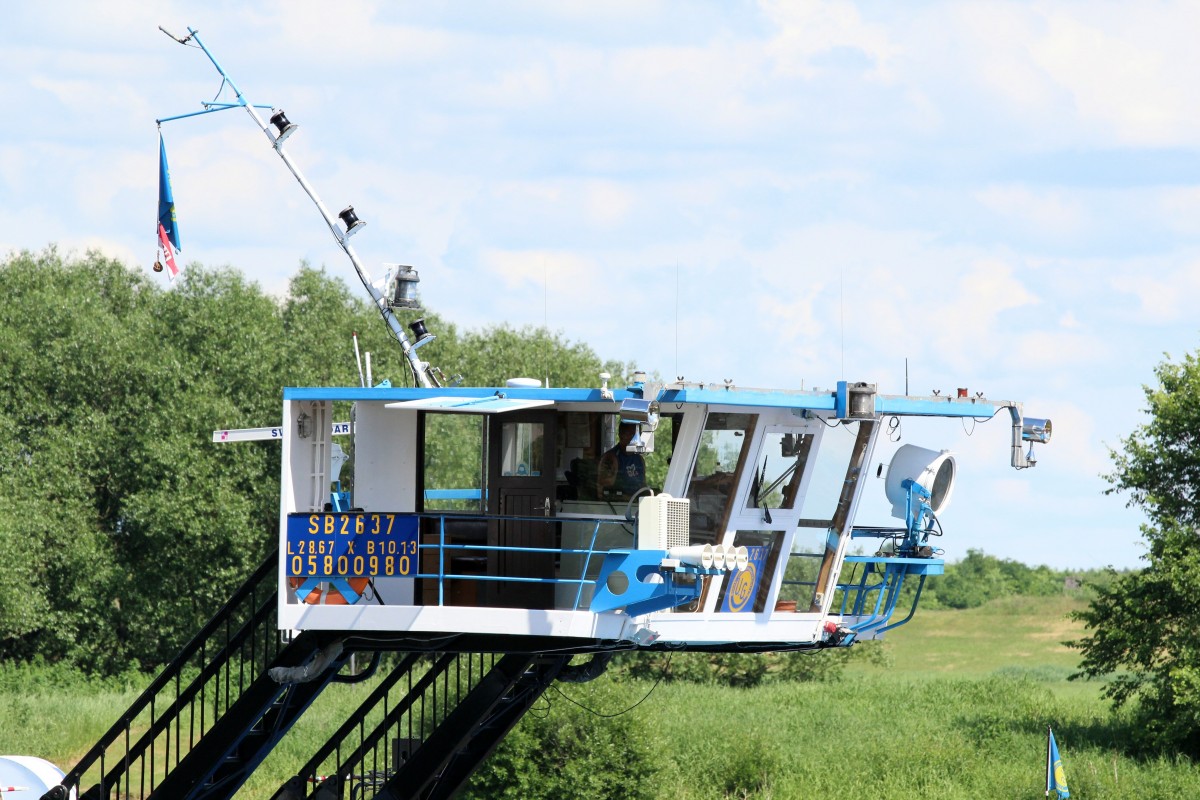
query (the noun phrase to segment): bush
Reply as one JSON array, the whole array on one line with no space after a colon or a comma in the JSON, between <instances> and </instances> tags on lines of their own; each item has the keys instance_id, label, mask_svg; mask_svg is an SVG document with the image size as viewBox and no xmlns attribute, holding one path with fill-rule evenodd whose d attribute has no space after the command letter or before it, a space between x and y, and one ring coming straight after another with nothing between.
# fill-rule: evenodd
<instances>
[{"instance_id":1,"label":"bush","mask_svg":"<svg viewBox=\"0 0 1200 800\"><path fill-rule=\"evenodd\" d=\"M561 690L596 713L566 699L554 686L545 695L548 704L533 709L510 733L471 778L463 798L510 798L517 800L572 797L633 799L652 796L654 737L645 712L633 710L610 717L599 715L631 706L628 693L606 679L584 686L571 685Z\"/></svg>"},{"instance_id":2,"label":"bush","mask_svg":"<svg viewBox=\"0 0 1200 800\"><path fill-rule=\"evenodd\" d=\"M646 680L747 687L774 682L830 682L840 680L846 666L855 661L887 666L890 660L883 643L873 641L856 644L850 647L808 651L760 653L639 652L619 654L614 660L611 673L617 676Z\"/></svg>"}]
</instances>

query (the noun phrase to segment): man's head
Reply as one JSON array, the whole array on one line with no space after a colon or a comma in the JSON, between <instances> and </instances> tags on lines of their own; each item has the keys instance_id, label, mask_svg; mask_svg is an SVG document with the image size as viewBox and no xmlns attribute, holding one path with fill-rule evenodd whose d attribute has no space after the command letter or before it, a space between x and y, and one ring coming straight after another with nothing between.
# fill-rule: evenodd
<instances>
[{"instance_id":1,"label":"man's head","mask_svg":"<svg viewBox=\"0 0 1200 800\"><path fill-rule=\"evenodd\" d=\"M638 426L634 423L624 422L620 424L618 431L619 444L622 446L628 445L633 439Z\"/></svg>"}]
</instances>

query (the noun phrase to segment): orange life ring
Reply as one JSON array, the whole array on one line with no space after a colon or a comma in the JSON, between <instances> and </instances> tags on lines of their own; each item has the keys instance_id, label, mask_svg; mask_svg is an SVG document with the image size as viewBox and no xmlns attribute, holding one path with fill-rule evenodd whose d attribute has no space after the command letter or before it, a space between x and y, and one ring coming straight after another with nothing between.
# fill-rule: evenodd
<instances>
[{"instance_id":1,"label":"orange life ring","mask_svg":"<svg viewBox=\"0 0 1200 800\"><path fill-rule=\"evenodd\" d=\"M300 601L306 604L349 605L347 598L330 581L323 581ZM369 583L369 579L364 577L343 578L357 594L361 597ZM303 578L293 577L288 579L289 586L294 590L307 581Z\"/></svg>"}]
</instances>

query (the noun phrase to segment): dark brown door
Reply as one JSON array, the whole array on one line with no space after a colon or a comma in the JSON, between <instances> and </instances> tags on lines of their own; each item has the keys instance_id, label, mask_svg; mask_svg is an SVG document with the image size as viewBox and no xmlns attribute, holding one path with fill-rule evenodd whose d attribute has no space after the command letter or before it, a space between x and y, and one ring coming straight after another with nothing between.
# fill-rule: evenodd
<instances>
[{"instance_id":1,"label":"dark brown door","mask_svg":"<svg viewBox=\"0 0 1200 800\"><path fill-rule=\"evenodd\" d=\"M490 546L526 548L559 548L558 526L553 520L555 509L556 469L555 460L556 414L552 411L528 411L494 415L489 424L489 513L518 519L493 519L489 531ZM558 557L555 552L489 551L488 574L493 576L549 579L556 578ZM550 583L489 581L488 604L493 606L543 609L554 607L554 585Z\"/></svg>"}]
</instances>

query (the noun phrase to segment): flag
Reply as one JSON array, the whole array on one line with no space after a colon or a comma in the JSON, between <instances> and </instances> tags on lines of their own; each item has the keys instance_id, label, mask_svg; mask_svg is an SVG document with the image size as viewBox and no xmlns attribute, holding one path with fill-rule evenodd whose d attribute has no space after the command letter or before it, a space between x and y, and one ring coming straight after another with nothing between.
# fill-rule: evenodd
<instances>
[{"instance_id":1,"label":"flag","mask_svg":"<svg viewBox=\"0 0 1200 800\"><path fill-rule=\"evenodd\" d=\"M180 248L177 224L164 143L160 132L160 165L158 219L158 246L160 262L155 265L156 271L161 271L164 261L169 277L173 280L179 272L175 257Z\"/></svg>"},{"instance_id":2,"label":"flag","mask_svg":"<svg viewBox=\"0 0 1200 800\"><path fill-rule=\"evenodd\" d=\"M1047 764L1046 769L1046 797L1054 790L1058 799L1070 798L1070 794L1065 774L1059 754L1056 742L1051 729L1048 728Z\"/></svg>"}]
</instances>

